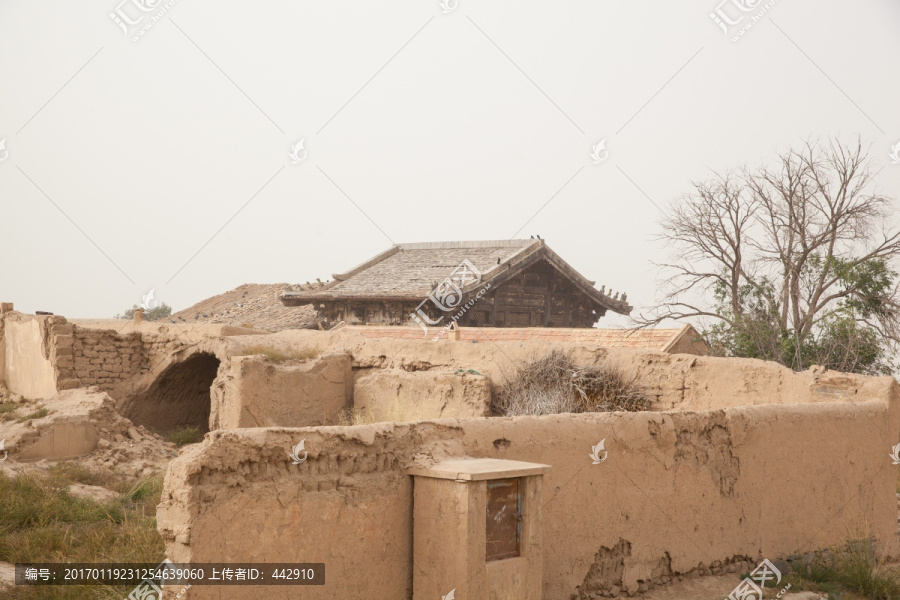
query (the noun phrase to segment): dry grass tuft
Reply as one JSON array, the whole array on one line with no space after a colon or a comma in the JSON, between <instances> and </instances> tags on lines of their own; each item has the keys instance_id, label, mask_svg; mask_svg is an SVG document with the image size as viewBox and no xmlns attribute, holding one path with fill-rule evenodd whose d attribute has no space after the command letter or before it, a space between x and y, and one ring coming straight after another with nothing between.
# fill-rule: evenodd
<instances>
[{"instance_id":1,"label":"dry grass tuft","mask_svg":"<svg viewBox=\"0 0 900 600\"><path fill-rule=\"evenodd\" d=\"M91 471L76 463L59 463L46 472L10 475L0 472L0 560L11 562L135 562L158 563L164 556L164 543L156 529L155 511L161 495L162 474L135 481L109 471ZM0 597L16 600L76 600L125 598L134 586L11 586L0 590ZM103 502L72 496L68 491L70 483L101 485L120 493L118 498Z\"/></svg>"},{"instance_id":2,"label":"dry grass tuft","mask_svg":"<svg viewBox=\"0 0 900 600\"><path fill-rule=\"evenodd\" d=\"M253 345L243 349L239 356L258 355L264 355L270 362L278 364L288 361L301 361L316 358L322 351L317 348L312 348L296 349L292 348L285 350L269 345Z\"/></svg>"},{"instance_id":3,"label":"dry grass tuft","mask_svg":"<svg viewBox=\"0 0 900 600\"><path fill-rule=\"evenodd\" d=\"M12 420L16 418L15 411L19 408L19 404L12 402L0 402L0 421Z\"/></svg>"},{"instance_id":4,"label":"dry grass tuft","mask_svg":"<svg viewBox=\"0 0 900 600\"><path fill-rule=\"evenodd\" d=\"M17 421L19 423L34 419L39 419L44 417L50 414L49 410L45 408L40 409L27 415L18 418Z\"/></svg>"},{"instance_id":5,"label":"dry grass tuft","mask_svg":"<svg viewBox=\"0 0 900 600\"><path fill-rule=\"evenodd\" d=\"M164 437L167 441L175 444L179 447L189 444L199 443L203 440L204 436L198 427L182 426L174 429L166 433Z\"/></svg>"},{"instance_id":6,"label":"dry grass tuft","mask_svg":"<svg viewBox=\"0 0 900 600\"><path fill-rule=\"evenodd\" d=\"M842 546L833 548L820 554L811 562L796 565L786 579L792 584L792 589L811 590L828 593L829 597L840 598L846 594L851 598L864 598L870 600L892 600L900 597L900 570L896 564L892 564L877 556L874 538L859 537L851 540Z\"/></svg>"},{"instance_id":7,"label":"dry grass tuft","mask_svg":"<svg viewBox=\"0 0 900 600\"><path fill-rule=\"evenodd\" d=\"M844 587L874 600L888 600L900 597L900 570L894 565L887 564L877 557L871 540L855 540L848 543L844 552L838 555L836 565L838 575L837 579Z\"/></svg>"},{"instance_id":8,"label":"dry grass tuft","mask_svg":"<svg viewBox=\"0 0 900 600\"><path fill-rule=\"evenodd\" d=\"M505 381L503 390L491 405L494 411L505 416L618 411L642 411L649 409L650 399L633 378L629 379L618 369L606 365L582 367L576 365L568 353L555 350L549 354L526 365Z\"/></svg>"}]
</instances>

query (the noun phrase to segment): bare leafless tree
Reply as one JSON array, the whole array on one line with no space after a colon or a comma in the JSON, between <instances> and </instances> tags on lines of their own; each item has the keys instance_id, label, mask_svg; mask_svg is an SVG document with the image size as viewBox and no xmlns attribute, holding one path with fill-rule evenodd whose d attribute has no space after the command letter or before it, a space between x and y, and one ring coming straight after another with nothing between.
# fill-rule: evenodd
<instances>
[{"instance_id":1,"label":"bare leafless tree","mask_svg":"<svg viewBox=\"0 0 900 600\"><path fill-rule=\"evenodd\" d=\"M764 347L776 343L769 329L793 335L797 352L792 359L796 368L804 368L800 348L816 339L822 325L831 319L848 317L876 331L882 340L900 340L900 307L896 275L891 269L900 252L900 232L889 223L893 201L875 191L873 165L861 140L849 145L833 139L823 143L811 140L781 154L773 164L715 174L707 181L694 183L694 190L667 211L659 237L671 251L673 260L660 265L666 273L662 298L650 314L637 319L643 325L655 325L666 319L704 318L726 329L741 329L749 340L758 337L757 353L765 357L777 349Z\"/></svg>"}]
</instances>

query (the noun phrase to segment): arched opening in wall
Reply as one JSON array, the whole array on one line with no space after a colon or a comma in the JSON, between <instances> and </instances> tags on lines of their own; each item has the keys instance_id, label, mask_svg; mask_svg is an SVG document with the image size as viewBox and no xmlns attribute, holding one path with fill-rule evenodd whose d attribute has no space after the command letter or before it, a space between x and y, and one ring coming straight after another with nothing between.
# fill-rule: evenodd
<instances>
[{"instance_id":1,"label":"arched opening in wall","mask_svg":"<svg viewBox=\"0 0 900 600\"><path fill-rule=\"evenodd\" d=\"M124 415L136 424L163 435L173 430L188 427L199 429L201 433L208 432L211 403L210 391L221 361L214 355L209 353L199 353L191 356L182 362L176 363L165 369L146 391L131 399L122 411Z\"/></svg>"}]
</instances>

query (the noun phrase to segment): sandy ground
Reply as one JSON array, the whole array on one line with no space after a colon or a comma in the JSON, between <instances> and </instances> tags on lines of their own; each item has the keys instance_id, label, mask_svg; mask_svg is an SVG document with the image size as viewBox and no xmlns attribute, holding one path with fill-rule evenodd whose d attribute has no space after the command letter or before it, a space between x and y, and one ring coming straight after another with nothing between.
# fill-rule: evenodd
<instances>
[{"instance_id":1,"label":"sandy ground","mask_svg":"<svg viewBox=\"0 0 900 600\"><path fill-rule=\"evenodd\" d=\"M6 584L13 585L15 580L15 568L14 564L0 561L0 588Z\"/></svg>"},{"instance_id":2,"label":"sandy ground","mask_svg":"<svg viewBox=\"0 0 900 600\"><path fill-rule=\"evenodd\" d=\"M715 599L721 600L729 595L740 580L734 575L730 575L702 577L687 579L668 586L650 591L638 597L647 600L679 600L694 599L698 600Z\"/></svg>"},{"instance_id":3,"label":"sandy ground","mask_svg":"<svg viewBox=\"0 0 900 600\"><path fill-rule=\"evenodd\" d=\"M644 600L721 600L728 597L740 581L736 574L690 578L663 588L657 589L635 597ZM789 592L782 596L780 600L818 600L822 597L814 592L801 592L793 593ZM775 598L780 589L765 589L765 599Z\"/></svg>"}]
</instances>

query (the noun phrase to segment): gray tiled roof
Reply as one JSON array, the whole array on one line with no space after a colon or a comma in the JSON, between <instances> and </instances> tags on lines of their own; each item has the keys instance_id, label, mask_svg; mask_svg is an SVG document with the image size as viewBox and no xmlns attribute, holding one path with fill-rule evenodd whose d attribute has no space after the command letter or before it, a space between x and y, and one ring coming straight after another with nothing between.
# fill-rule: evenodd
<instances>
[{"instance_id":1,"label":"gray tiled roof","mask_svg":"<svg viewBox=\"0 0 900 600\"><path fill-rule=\"evenodd\" d=\"M346 273L334 275L334 281L321 285L299 286L286 290L282 295L282 301L293 305L317 300L342 299L421 299L434 289L435 284L444 280L467 259L481 273L481 284L509 270L518 268L530 256L539 253L562 270L587 293L609 309L626 315L632 308L623 300L614 299L593 287L593 282L587 280L547 247L542 240L515 240L405 244L396 245Z\"/></svg>"},{"instance_id":2,"label":"gray tiled roof","mask_svg":"<svg viewBox=\"0 0 900 600\"><path fill-rule=\"evenodd\" d=\"M497 266L498 260L502 263L530 246L533 240L516 240L507 244L482 246L471 244L448 247L444 244L414 244L400 245L397 251L374 264L355 273L351 271L344 280L337 280L335 284L315 295L339 297L354 296L419 297L428 294L433 288L435 283L443 280L465 260L469 261L484 275ZM336 279L344 276L338 275Z\"/></svg>"}]
</instances>

